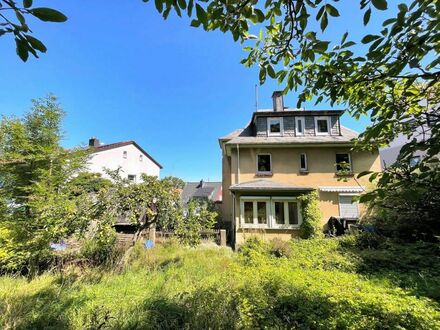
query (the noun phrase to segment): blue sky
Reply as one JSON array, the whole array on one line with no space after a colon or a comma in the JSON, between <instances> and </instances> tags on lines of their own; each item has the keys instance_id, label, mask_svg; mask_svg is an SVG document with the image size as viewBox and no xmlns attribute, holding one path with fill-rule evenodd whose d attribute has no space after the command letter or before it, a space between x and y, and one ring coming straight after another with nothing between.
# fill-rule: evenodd
<instances>
[{"instance_id":1,"label":"blue sky","mask_svg":"<svg viewBox=\"0 0 440 330\"><path fill-rule=\"evenodd\" d=\"M30 108L30 99L52 93L58 96L67 115L64 122L65 138L63 144L68 147L87 143L89 137L96 136L105 143L134 139L164 166L161 176L174 175L187 180L221 180L221 155L217 138L245 125L255 108L255 85L258 81L258 70L246 68L239 63L244 54L240 43L234 43L231 37L218 32L205 33L202 29L190 28L188 19L179 19L172 15L166 22L156 11L153 3L144 4L141 0L127 1L122 5L120 1L95 1L77 0L60 2L50 1L34 1L34 5L55 7L70 17L67 23L59 24L32 21L30 25L36 36L45 42L49 51L38 59L31 58L24 64L15 54L15 46L10 36L0 38L0 51L3 56L0 66L0 113L4 115L21 115ZM347 30L356 35L364 34L357 1L349 1L340 11L343 17L326 33L337 40ZM261 108L271 108L271 93L279 88L274 81L269 81L259 88L259 104ZM342 124L359 131L365 127L367 120L356 121L344 115ZM285 105L296 106L296 95L292 93L285 97ZM306 108L327 108L326 103L316 107L306 104ZM380 17L372 16L373 25Z\"/></svg>"}]
</instances>

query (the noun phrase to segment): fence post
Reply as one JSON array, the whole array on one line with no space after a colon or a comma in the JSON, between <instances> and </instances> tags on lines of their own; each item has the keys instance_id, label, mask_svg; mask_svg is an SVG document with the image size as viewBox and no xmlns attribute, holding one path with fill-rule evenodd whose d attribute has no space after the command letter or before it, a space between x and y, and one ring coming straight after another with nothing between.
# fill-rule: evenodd
<instances>
[{"instance_id":1,"label":"fence post","mask_svg":"<svg viewBox=\"0 0 440 330\"><path fill-rule=\"evenodd\" d=\"M156 226L154 223L150 225L148 238L155 243L156 241Z\"/></svg>"},{"instance_id":2,"label":"fence post","mask_svg":"<svg viewBox=\"0 0 440 330\"><path fill-rule=\"evenodd\" d=\"M220 232L220 246L226 246L226 231L225 229L221 229Z\"/></svg>"}]
</instances>

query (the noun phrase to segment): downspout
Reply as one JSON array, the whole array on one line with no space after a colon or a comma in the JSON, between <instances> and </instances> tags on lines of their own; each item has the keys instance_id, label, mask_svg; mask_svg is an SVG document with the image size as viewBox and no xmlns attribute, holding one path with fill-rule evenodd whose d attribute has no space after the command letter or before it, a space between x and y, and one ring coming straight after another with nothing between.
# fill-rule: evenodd
<instances>
[{"instance_id":1,"label":"downspout","mask_svg":"<svg viewBox=\"0 0 440 330\"><path fill-rule=\"evenodd\" d=\"M236 224L236 205L235 207L236 201L236 197L234 192L232 192L233 198L233 213L232 230L232 236L231 245L233 249L234 250L235 250L236 238L236 234L235 230Z\"/></svg>"},{"instance_id":2,"label":"downspout","mask_svg":"<svg viewBox=\"0 0 440 330\"><path fill-rule=\"evenodd\" d=\"M239 144L235 145L237 146L237 184L241 183L240 182L240 157Z\"/></svg>"}]
</instances>

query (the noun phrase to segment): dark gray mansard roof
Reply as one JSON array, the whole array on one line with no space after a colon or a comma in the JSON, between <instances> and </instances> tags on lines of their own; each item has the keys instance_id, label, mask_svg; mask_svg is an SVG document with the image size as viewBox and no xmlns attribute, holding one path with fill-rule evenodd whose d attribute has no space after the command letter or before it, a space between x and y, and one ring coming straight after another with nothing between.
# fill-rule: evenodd
<instances>
[{"instance_id":1,"label":"dark gray mansard roof","mask_svg":"<svg viewBox=\"0 0 440 330\"><path fill-rule=\"evenodd\" d=\"M357 138L359 134L355 131L341 125L340 128L341 135L314 135L292 136L256 136L254 129L254 123L257 117L270 117L293 116L339 116L344 112L341 110L288 110L279 112L269 111L262 111L254 112L251 121L244 128L236 130L220 138L220 142L226 142L226 145L251 145L255 144L262 145L280 145L284 144L289 145L296 144L300 145L305 144L346 144L350 143L352 139Z\"/></svg>"}]
</instances>

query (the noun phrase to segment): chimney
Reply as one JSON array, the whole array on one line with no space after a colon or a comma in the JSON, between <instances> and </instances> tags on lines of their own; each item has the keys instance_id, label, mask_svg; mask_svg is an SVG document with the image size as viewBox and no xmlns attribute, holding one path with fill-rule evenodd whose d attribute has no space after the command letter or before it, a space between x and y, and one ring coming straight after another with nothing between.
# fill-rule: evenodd
<instances>
[{"instance_id":1,"label":"chimney","mask_svg":"<svg viewBox=\"0 0 440 330\"><path fill-rule=\"evenodd\" d=\"M273 110L277 112L278 111L284 111L284 108L283 95L282 91L274 91L272 96L273 100Z\"/></svg>"},{"instance_id":2,"label":"chimney","mask_svg":"<svg viewBox=\"0 0 440 330\"><path fill-rule=\"evenodd\" d=\"M93 137L89 139L89 146L92 147L98 147L100 144L99 139L95 138L97 137Z\"/></svg>"},{"instance_id":3,"label":"chimney","mask_svg":"<svg viewBox=\"0 0 440 330\"><path fill-rule=\"evenodd\" d=\"M195 188L203 188L204 186L204 180L202 180L204 179L200 180L199 185Z\"/></svg>"}]
</instances>

